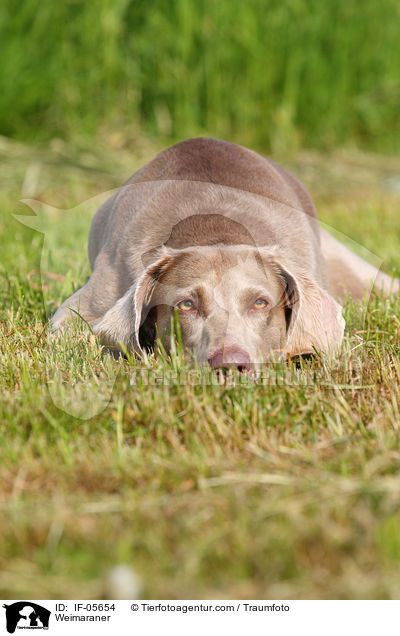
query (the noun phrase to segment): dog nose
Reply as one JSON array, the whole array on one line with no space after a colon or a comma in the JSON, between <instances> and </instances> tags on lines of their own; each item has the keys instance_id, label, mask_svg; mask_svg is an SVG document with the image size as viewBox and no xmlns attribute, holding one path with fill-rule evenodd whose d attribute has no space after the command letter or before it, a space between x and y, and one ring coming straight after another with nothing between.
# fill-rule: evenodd
<instances>
[{"instance_id":1,"label":"dog nose","mask_svg":"<svg viewBox=\"0 0 400 636\"><path fill-rule=\"evenodd\" d=\"M236 368L242 373L251 369L251 362L248 353L238 347L230 347L223 349L217 350L208 360L209 365L214 369L221 368L227 369Z\"/></svg>"}]
</instances>

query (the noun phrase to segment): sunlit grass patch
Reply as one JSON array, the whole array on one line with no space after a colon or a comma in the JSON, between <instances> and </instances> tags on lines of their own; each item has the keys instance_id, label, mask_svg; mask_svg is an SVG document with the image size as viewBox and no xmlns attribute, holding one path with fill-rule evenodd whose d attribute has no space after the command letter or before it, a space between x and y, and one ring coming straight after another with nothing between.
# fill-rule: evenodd
<instances>
[{"instance_id":1,"label":"sunlit grass patch","mask_svg":"<svg viewBox=\"0 0 400 636\"><path fill-rule=\"evenodd\" d=\"M47 277L44 303L38 276L28 274L40 268L42 244L36 233L17 223L10 214L17 211L15 188L2 198L0 310L0 523L2 530L0 549L0 594L5 598L99 598L108 596L107 576L116 563L129 564L141 578L145 598L398 598L400 591L398 512L400 503L399 448L400 408L400 301L374 294L363 303L345 302L346 333L340 356L332 361L316 355L312 361L284 363L267 368L262 382L234 373L220 381L211 370L192 367L184 360L178 343L171 356L111 357L78 318L64 337L50 336L46 316L73 290L83 283L88 273L85 246L90 217L68 226L69 234L52 244L52 272L66 276L63 280ZM350 201L355 217L348 220L355 240L365 238L368 247L395 266L397 207L392 198L372 196L367 205L355 195ZM345 233L347 216L334 196L323 198L323 219ZM59 182L53 172L52 204L71 208L79 202L55 199ZM386 220L382 226L371 217L379 212ZM85 188L94 195L96 179ZM372 215L363 223L365 209ZM75 177L82 188L81 171Z\"/></svg>"}]
</instances>

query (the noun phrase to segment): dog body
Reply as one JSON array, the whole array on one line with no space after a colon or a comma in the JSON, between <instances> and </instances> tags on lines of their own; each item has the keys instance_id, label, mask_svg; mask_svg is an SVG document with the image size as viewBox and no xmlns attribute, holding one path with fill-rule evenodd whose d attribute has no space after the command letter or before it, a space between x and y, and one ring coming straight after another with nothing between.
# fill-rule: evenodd
<instances>
[{"instance_id":1,"label":"dog body","mask_svg":"<svg viewBox=\"0 0 400 636\"><path fill-rule=\"evenodd\" d=\"M250 150L222 141L199 138L182 142L164 151L139 171L114 195L100 207L93 220L89 238L89 257L93 273L87 284L64 302L52 319L53 330L61 328L71 315L71 309L79 312L106 342L116 345L120 343L139 352L145 344L151 346L156 334L166 333L168 344L171 319L178 311L185 348L196 354L198 360L216 366L232 364L244 368L273 356L282 357L321 350L327 352L337 350L343 337L344 323L337 300L347 291L346 280L351 281L351 290L358 299L377 275L381 286L389 287L390 279L348 250L320 228L311 198L299 182L281 167Z\"/></svg>"}]
</instances>

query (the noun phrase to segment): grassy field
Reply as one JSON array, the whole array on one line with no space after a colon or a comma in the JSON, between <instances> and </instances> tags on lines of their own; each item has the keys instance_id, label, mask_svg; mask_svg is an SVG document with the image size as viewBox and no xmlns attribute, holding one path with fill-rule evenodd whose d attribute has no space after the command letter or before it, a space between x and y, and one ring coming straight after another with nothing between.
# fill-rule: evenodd
<instances>
[{"instance_id":1,"label":"grassy field","mask_svg":"<svg viewBox=\"0 0 400 636\"><path fill-rule=\"evenodd\" d=\"M279 153L300 147L332 148L338 145L349 145L393 152L398 151L400 94L398 70L400 63L399 3L395 0L281 0L152 0L97 0L87 3L70 0L26 0L22 3L0 3L0 38L2 45L2 62L0 66L0 134L21 138L49 139L54 136L69 138L123 128L128 137L133 126L159 137L183 137L206 133Z\"/></svg>"},{"instance_id":2,"label":"grassy field","mask_svg":"<svg viewBox=\"0 0 400 636\"><path fill-rule=\"evenodd\" d=\"M11 213L29 214L19 198L38 199L58 209L70 209L101 192L117 186L157 149L138 137L134 153L124 148L73 146L58 141L40 148L0 139L1 191L0 241L1 249L0 304L0 596L4 598L102 598L116 593L107 580L116 564L128 564L141 579L144 598L400 598L400 464L399 441L400 413L400 300L371 299L369 305L346 303L347 334L340 360L331 365L318 359L301 370L282 368L278 384L220 386L205 371L196 387L171 380L170 385L146 384L137 369L144 369L158 376L186 371L178 353L171 360L117 361L102 354L99 344L77 332L66 342L48 344L46 317L89 273L85 248L91 213L86 205L68 216L47 252L53 278L45 277L44 298L36 272L42 265L43 236L13 220ZM315 196L322 219L385 259L387 272L399 265L400 221L393 177L400 172L399 160L355 153L317 154L308 151L284 162L307 184ZM93 418L81 419L70 413L85 415L99 410Z\"/></svg>"}]
</instances>

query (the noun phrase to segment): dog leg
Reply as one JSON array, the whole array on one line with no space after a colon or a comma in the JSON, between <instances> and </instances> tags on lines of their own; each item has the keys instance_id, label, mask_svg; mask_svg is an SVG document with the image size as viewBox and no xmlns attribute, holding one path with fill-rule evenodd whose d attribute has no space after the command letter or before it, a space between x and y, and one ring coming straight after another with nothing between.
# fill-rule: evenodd
<instances>
[{"instance_id":1,"label":"dog leg","mask_svg":"<svg viewBox=\"0 0 400 636\"><path fill-rule=\"evenodd\" d=\"M327 262L330 276L330 291L337 300L342 301L348 293L354 300L361 300L366 292L370 292L374 286L378 290L383 291L386 295L399 292L399 279L394 279L390 276L382 272L376 267L365 260L356 254L331 235L327 230L321 228L321 247L323 255Z\"/></svg>"}]
</instances>

